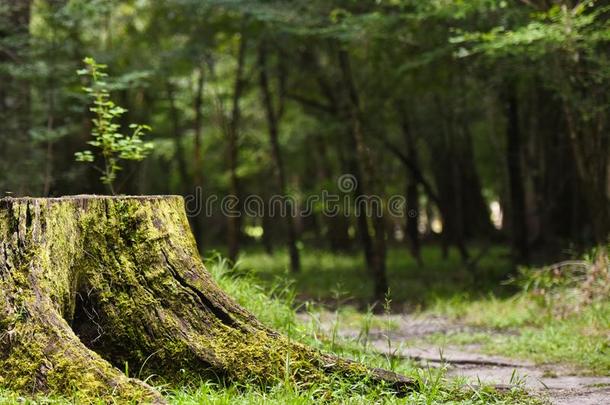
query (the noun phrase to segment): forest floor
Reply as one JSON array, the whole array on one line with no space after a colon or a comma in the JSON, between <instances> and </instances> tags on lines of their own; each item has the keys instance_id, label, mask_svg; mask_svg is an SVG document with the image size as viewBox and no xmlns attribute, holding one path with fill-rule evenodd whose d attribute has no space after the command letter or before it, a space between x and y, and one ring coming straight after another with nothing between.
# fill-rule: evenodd
<instances>
[{"instance_id":1,"label":"forest floor","mask_svg":"<svg viewBox=\"0 0 610 405\"><path fill-rule=\"evenodd\" d=\"M302 255L303 269L298 275L287 273L287 255L280 251L272 255L256 252L244 256L240 268L251 268L263 285L277 290L281 282L287 283L287 291L294 291L294 300L300 307L298 319L314 337L332 349L345 345L355 347L360 351L377 353L386 357L386 368L393 368L412 360L411 366L443 370L443 378L474 384L508 384L520 386L545 402L560 404L596 404L610 402L610 302L603 299L597 303L575 308L570 298L562 295L542 297L525 292L518 283L508 282L509 274L516 275L517 271L511 266L506 248L500 246L491 248L479 262L476 270L465 269L455 251L443 259L440 249L434 246L426 246L423 251L424 267L418 265L404 248L391 248L388 252L388 277L391 291L385 303L371 304L371 284L360 256L335 254L323 251L309 252Z\"/></svg>"},{"instance_id":2,"label":"forest floor","mask_svg":"<svg viewBox=\"0 0 610 405\"><path fill-rule=\"evenodd\" d=\"M610 400L610 376L601 376L573 364L549 362L536 362L529 359L497 355L483 342L509 339L520 332L473 326L447 317L430 314L393 314L368 316L370 327L364 336L362 326L363 318L350 311L344 312L321 311L314 313L300 313L298 317L301 322L318 325L318 333L334 335L336 339L365 343L372 350L389 357L414 360L422 367L446 368L446 377L465 381L469 384L481 384L520 385L529 392L552 404L600 404Z\"/></svg>"},{"instance_id":3,"label":"forest floor","mask_svg":"<svg viewBox=\"0 0 610 405\"><path fill-rule=\"evenodd\" d=\"M389 252L388 271L392 292L383 303L370 304L370 282L362 267L362 257L310 251L302 256L303 270L298 276L287 273L287 257L283 251L271 256L256 252L245 256L235 267L218 255L208 258L206 265L223 290L258 317L261 322L302 343L375 367L385 368L412 378L418 387L403 399L390 390L381 388L358 392L350 381L337 380L330 384L315 384L310 387L297 387L289 379L271 387L262 387L256 383L227 384L223 381L193 380L183 386L176 386L150 375L145 379L158 388L172 404L183 405L207 403L230 404L309 404L318 402L359 404L368 403L401 404L463 403L472 404L606 404L610 398L610 300L603 300L574 311L564 302L543 302L513 285L506 286L502 281L508 267L504 248L491 249L489 256L480 261L478 276L461 269L457 254L443 260L438 249L428 248L423 252L427 267L420 268L404 250L394 249ZM0 388L0 404L26 403L73 404L72 399L46 397L24 398ZM141 367L129 364L129 370Z\"/></svg>"}]
</instances>

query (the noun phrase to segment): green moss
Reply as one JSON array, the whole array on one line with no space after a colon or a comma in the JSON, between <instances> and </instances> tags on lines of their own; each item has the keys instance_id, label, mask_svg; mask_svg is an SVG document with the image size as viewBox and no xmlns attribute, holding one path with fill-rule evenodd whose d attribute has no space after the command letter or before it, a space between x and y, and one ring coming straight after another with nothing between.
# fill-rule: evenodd
<instances>
[{"instance_id":1,"label":"green moss","mask_svg":"<svg viewBox=\"0 0 610 405\"><path fill-rule=\"evenodd\" d=\"M65 323L59 317L69 315L74 311L75 285L78 273L73 266L83 254L81 220L75 201L25 200L10 201L6 209L0 210L0 239L3 244L3 260L0 264L5 275L0 281L0 386L28 394L38 391L59 393L69 396L77 392L80 398L103 398L118 394L126 398L143 398L150 395L150 389L139 384L130 383L127 378L100 357L84 348Z\"/></svg>"},{"instance_id":2,"label":"green moss","mask_svg":"<svg viewBox=\"0 0 610 405\"><path fill-rule=\"evenodd\" d=\"M12 315L0 313L0 324L18 328L21 334L19 345L0 345L0 383L21 392L31 392L41 389L65 395L79 394L85 398L104 397L114 393L124 399L143 397L151 393L149 388L131 381L114 367L122 368L126 363L139 377L154 373L172 383L186 376L218 375L239 382L255 382L267 385L289 380L305 387L331 376L336 372L349 376L365 377L368 371L362 366L327 358L319 352L271 332L221 291L201 263L180 197L143 199L121 198L93 198L82 202L75 199L26 201L14 204L12 214L2 220L5 240L17 228L22 239L17 256L20 262L10 268L12 279L0 293L0 302L11 301ZM82 344L64 320L72 322L77 304L76 293L87 298L77 301L89 318L79 315L72 326L81 336ZM35 317L22 319L15 316L15 304L21 300L20 306Z\"/></svg>"},{"instance_id":3,"label":"green moss","mask_svg":"<svg viewBox=\"0 0 610 405\"><path fill-rule=\"evenodd\" d=\"M11 345L3 348L3 358L0 362L0 378L4 387L20 392L34 391L36 387L36 376L42 365L44 360L44 355L43 346L37 337L39 336L34 326L29 323L23 323L16 326L12 330Z\"/></svg>"}]
</instances>

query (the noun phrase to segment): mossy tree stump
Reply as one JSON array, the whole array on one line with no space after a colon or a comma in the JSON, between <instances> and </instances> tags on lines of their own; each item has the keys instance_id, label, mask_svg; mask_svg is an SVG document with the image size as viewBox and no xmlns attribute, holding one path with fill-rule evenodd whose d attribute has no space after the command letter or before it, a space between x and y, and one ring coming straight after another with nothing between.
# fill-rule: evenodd
<instances>
[{"instance_id":1,"label":"mossy tree stump","mask_svg":"<svg viewBox=\"0 0 610 405\"><path fill-rule=\"evenodd\" d=\"M219 376L233 381L271 383L285 378L287 372L297 383L308 384L338 373L348 377L388 382L400 390L412 386L411 380L386 371L366 368L356 363L339 359L291 341L266 327L221 291L201 262L186 217L182 198L173 196L122 197L75 196L60 198L0 198L0 386L26 394L39 393L96 398L112 397L131 401L164 402L163 397L148 384L121 371L127 363L132 375L143 378L153 373L173 381L177 375Z\"/></svg>"}]
</instances>

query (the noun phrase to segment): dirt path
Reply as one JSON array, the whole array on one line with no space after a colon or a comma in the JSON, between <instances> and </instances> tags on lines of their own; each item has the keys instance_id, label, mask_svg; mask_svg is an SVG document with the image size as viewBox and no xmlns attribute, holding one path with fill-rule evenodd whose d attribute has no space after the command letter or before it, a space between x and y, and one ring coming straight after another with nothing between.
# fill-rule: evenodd
<instances>
[{"instance_id":1,"label":"dirt path","mask_svg":"<svg viewBox=\"0 0 610 405\"><path fill-rule=\"evenodd\" d=\"M585 376L577 375L575 370L567 365L555 364L538 365L533 362L481 353L481 345L443 346L426 342L426 338L436 333L481 332L492 335L498 331L477 329L443 318L406 315L391 315L387 317L381 317L376 326L371 327L368 336L368 344L376 351L414 360L425 366L438 367L444 364L448 369L447 376L463 378L475 384L479 381L494 384L522 384L527 389L554 404L610 404L610 377ZM333 327L340 337L347 339L358 339L361 334L360 330L346 322L341 321L336 329L336 314L326 312L315 316L320 328L324 333L332 333ZM389 330L378 327L380 322L388 322L393 327ZM311 322L311 315L302 314L300 319L305 322Z\"/></svg>"}]
</instances>

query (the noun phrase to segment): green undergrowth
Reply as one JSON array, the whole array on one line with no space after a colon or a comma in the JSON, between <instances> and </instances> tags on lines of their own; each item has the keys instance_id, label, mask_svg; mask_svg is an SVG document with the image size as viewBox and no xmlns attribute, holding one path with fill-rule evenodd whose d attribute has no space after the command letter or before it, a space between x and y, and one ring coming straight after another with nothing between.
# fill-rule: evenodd
<instances>
[{"instance_id":1,"label":"green undergrowth","mask_svg":"<svg viewBox=\"0 0 610 405\"><path fill-rule=\"evenodd\" d=\"M575 366L577 372L587 374L610 375L610 270L606 251L589 255L582 260L561 263L537 269L523 269L517 281L524 290L511 298L497 298L491 295L483 299L470 300L467 296L455 297L451 300L438 300L429 313L446 316L489 331L481 332L436 335L427 339L431 342L445 344L462 344L479 343L486 352L528 359L540 363L567 363Z\"/></svg>"},{"instance_id":2,"label":"green undergrowth","mask_svg":"<svg viewBox=\"0 0 610 405\"><path fill-rule=\"evenodd\" d=\"M422 369L412 362L378 354L362 340L346 340L322 331L315 322L305 323L297 321L297 311L310 312L312 320L319 309L316 305L296 304L294 291L289 282L277 282L271 287L263 288L253 274L231 266L218 255L207 262L208 268L224 290L241 304L250 310L262 321L290 338L325 351L349 358L370 366L385 368L413 378L418 383L418 389L405 397L398 397L390 387L372 386L366 381L350 381L340 377L307 387L297 387L289 379L272 387L262 388L254 382L250 384L225 386L217 383L201 382L173 391L171 395L172 403L183 404L215 403L224 404L242 403L249 404L309 404L315 402L342 403L412 403L416 404L445 403L488 403L525 404L538 403L537 399L529 396L519 387L508 393L498 393L492 387L484 386L474 389L466 387L463 381L446 379L444 369ZM370 311L366 321L352 308L341 309L341 317L348 325L394 329L396 325L392 322L373 316Z\"/></svg>"},{"instance_id":3,"label":"green undergrowth","mask_svg":"<svg viewBox=\"0 0 610 405\"><path fill-rule=\"evenodd\" d=\"M473 331L429 335L422 343L461 345L478 344L488 353L527 359L540 363L566 363L582 374L610 375L610 284L607 259L599 263L599 253L593 252L579 259L540 268L523 268L518 278L507 284L507 275L510 269L505 250L500 247L493 247L478 265L478 279L463 269L454 251L447 260L442 259L440 249L428 245L423 251L425 268L419 267L403 249L393 248L388 252L388 272L393 300L402 312L417 312L424 316L444 316L475 327ZM363 310L370 295L368 278L360 256L338 255L323 251L302 254L303 272L297 275L287 274L287 261L282 251L271 256L256 252L243 255L242 268L251 268L265 286L277 286L278 280L289 280L299 292L298 300L308 299L330 305L337 317L330 321L334 329L345 328L353 330L374 329L389 330L382 317L369 315ZM317 333L315 325L310 325L310 333L334 344L333 330L329 336ZM345 303L356 304L357 309Z\"/></svg>"},{"instance_id":4,"label":"green undergrowth","mask_svg":"<svg viewBox=\"0 0 610 405\"><path fill-rule=\"evenodd\" d=\"M303 323L297 321L297 310L315 312L314 306L297 305L292 287L289 283L276 283L272 288L262 287L253 274L231 266L218 255L207 261L207 267L224 290L252 312L265 324L281 332L290 339L358 361L369 366L386 368L413 378L419 387L405 397L398 397L390 387L369 384L366 380L356 381L336 376L308 386L297 386L288 373L283 381L271 386L263 386L256 381L243 384L228 384L221 381L208 381L194 379L184 386L164 386L158 387L172 404L290 404L335 403L359 404L380 403L423 404L446 403L485 404L491 403L506 404L537 404L539 400L529 396L519 386L507 393L499 393L489 386L467 387L465 382L446 378L444 369L420 368L412 362L378 354L364 342L344 340L319 330L314 323ZM41 397L26 399L6 391L0 391L0 404L25 403L46 403L61 404L78 402L67 399ZM373 315L369 312L369 321L365 321L366 325L391 329L396 326L381 319L373 320ZM346 323L362 324L360 316L353 310L345 310ZM290 364L285 368L290 371Z\"/></svg>"},{"instance_id":5,"label":"green undergrowth","mask_svg":"<svg viewBox=\"0 0 610 405\"><path fill-rule=\"evenodd\" d=\"M546 308L525 295L520 295L510 299L489 298L472 302L467 301L449 304L443 303L434 308L431 312L448 316L468 324L490 330L486 332L474 332L450 334L439 334L428 337L426 341L442 345L481 344L487 353L503 355L532 360L538 363L567 363L576 367L576 371L585 374L610 375L610 302L595 303L577 313L561 318L554 317Z\"/></svg>"},{"instance_id":6,"label":"green undergrowth","mask_svg":"<svg viewBox=\"0 0 610 405\"><path fill-rule=\"evenodd\" d=\"M471 247L472 255L478 255L484 248L485 254L478 260L476 273L465 267L457 251L451 249L447 258L443 258L442 251L438 246L431 245L422 247L423 266L419 265L404 246L389 248L387 258L387 275L392 294L393 307L395 311L409 310L431 304L437 299L447 299L466 292L472 296L479 296L491 292L503 297L514 293L516 288L501 284L511 270L508 248L501 246L493 246L489 248ZM373 294L373 284L365 267L365 261L362 254L351 254L304 248L301 252L302 271L297 274L290 273L288 254L283 250L277 250L271 256L261 251L248 251L241 255L240 268L254 273L263 284L272 288L280 281L288 280L293 283L300 301L310 300L336 305L353 304L363 310L371 303Z\"/></svg>"},{"instance_id":7,"label":"green undergrowth","mask_svg":"<svg viewBox=\"0 0 610 405\"><path fill-rule=\"evenodd\" d=\"M279 384L267 390L261 390L254 386L233 386L226 388L210 383L203 383L192 389L175 392L172 397L172 403L184 405L209 403L216 404L305 404L320 403L343 404L436 404L440 403L467 404L536 404L541 402L537 399L528 397L520 390L500 395L490 387L483 387L464 391L463 385L458 382L447 383L442 378L442 373L433 372L421 376L418 381L421 385L420 390L405 397L398 397L386 390L370 390L364 394L355 392L352 384L338 383L331 387L322 385L314 386L307 390L295 390L293 386L284 384Z\"/></svg>"}]
</instances>

